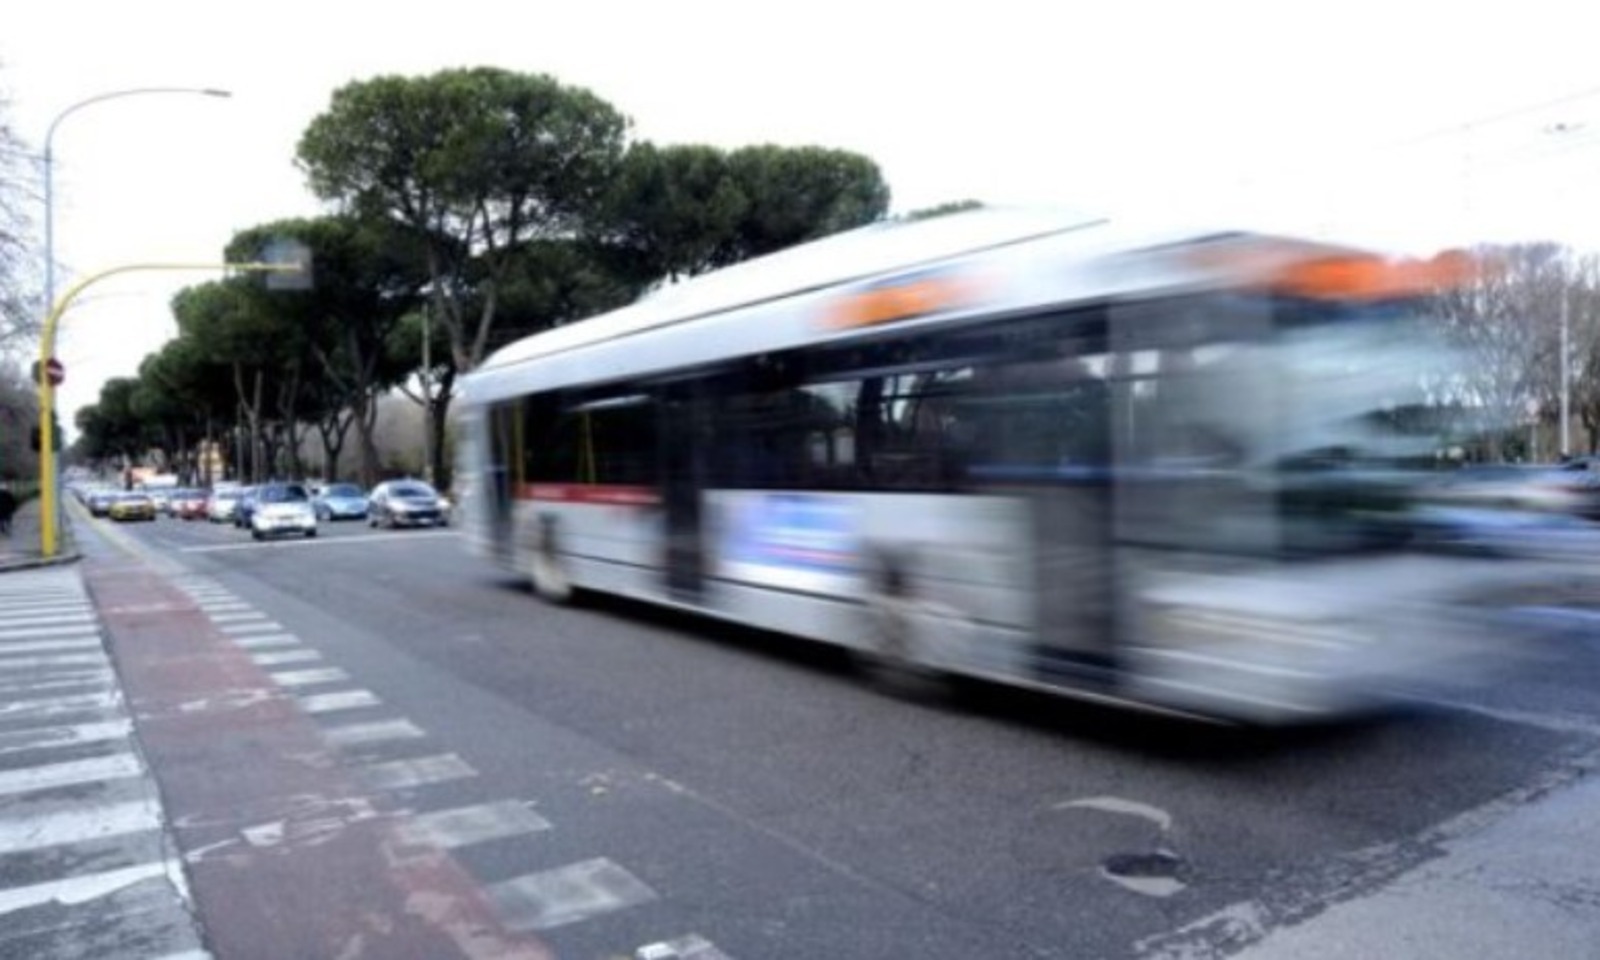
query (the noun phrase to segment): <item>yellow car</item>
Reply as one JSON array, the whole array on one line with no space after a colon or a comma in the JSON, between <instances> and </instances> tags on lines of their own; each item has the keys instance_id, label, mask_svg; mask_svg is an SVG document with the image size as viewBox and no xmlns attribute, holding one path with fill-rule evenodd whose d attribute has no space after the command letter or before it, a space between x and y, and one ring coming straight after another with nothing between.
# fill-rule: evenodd
<instances>
[{"instance_id":1,"label":"yellow car","mask_svg":"<svg viewBox=\"0 0 1600 960\"><path fill-rule=\"evenodd\" d=\"M152 498L143 494L130 493L120 495L114 500L109 509L109 515L111 519L119 521L146 520L153 521L157 518L157 508Z\"/></svg>"}]
</instances>

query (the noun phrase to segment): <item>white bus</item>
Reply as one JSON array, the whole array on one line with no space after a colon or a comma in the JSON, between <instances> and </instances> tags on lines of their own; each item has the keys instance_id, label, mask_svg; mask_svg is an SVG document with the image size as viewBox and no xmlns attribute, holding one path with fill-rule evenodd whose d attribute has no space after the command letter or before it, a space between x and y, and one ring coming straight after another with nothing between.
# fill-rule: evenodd
<instances>
[{"instance_id":1,"label":"white bus","mask_svg":"<svg viewBox=\"0 0 1600 960\"><path fill-rule=\"evenodd\" d=\"M854 649L883 673L956 674L1205 717L1288 723L1369 706L1399 676L1430 672L1465 634L1451 605L1503 571L1481 560L1419 550L1409 522L1410 467L1435 455L1438 439L1407 428L1399 412L1420 401L1441 357L1419 321L1416 298L1462 274L1459 260L1394 261L1345 247L1240 232L1155 234L1103 221L1003 209L985 209L918 222L876 224L668 287L618 311L521 340L497 352L463 381L459 459L462 527L477 551L530 578L536 593L558 603L580 589L630 596Z\"/></svg>"}]
</instances>

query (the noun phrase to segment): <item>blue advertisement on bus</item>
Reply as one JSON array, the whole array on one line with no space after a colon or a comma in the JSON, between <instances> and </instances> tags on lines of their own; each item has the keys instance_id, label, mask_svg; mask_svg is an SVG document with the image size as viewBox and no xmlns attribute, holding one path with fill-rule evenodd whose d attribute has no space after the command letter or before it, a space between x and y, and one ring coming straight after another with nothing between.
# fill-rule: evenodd
<instances>
[{"instance_id":1,"label":"blue advertisement on bus","mask_svg":"<svg viewBox=\"0 0 1600 960\"><path fill-rule=\"evenodd\" d=\"M741 493L729 498L724 518L721 556L729 576L768 585L831 592L850 590L858 570L859 510L855 505L828 496L793 493Z\"/></svg>"}]
</instances>

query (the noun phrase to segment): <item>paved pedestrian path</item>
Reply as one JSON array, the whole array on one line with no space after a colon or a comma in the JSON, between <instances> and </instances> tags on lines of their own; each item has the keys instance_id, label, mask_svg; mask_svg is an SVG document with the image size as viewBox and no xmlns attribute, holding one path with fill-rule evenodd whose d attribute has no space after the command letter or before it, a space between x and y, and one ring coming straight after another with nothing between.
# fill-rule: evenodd
<instances>
[{"instance_id":1,"label":"paved pedestrian path","mask_svg":"<svg viewBox=\"0 0 1600 960\"><path fill-rule=\"evenodd\" d=\"M181 861L168 830L156 784L140 752L115 670L106 653L99 618L76 566L55 566L6 572L0 579L0 957L55 958L115 957L199 960L207 956L195 921Z\"/></svg>"}]
</instances>

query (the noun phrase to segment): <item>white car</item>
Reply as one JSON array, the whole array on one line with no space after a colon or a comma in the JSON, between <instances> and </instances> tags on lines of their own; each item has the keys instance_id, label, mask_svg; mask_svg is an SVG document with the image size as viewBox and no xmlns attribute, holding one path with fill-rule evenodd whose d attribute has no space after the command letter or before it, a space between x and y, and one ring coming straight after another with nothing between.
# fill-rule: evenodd
<instances>
[{"instance_id":1,"label":"white car","mask_svg":"<svg viewBox=\"0 0 1600 960\"><path fill-rule=\"evenodd\" d=\"M298 484L266 484L259 489L249 521L253 538L259 540L282 534L296 534L314 538L317 534L317 519L311 498L305 488Z\"/></svg>"},{"instance_id":2,"label":"white car","mask_svg":"<svg viewBox=\"0 0 1600 960\"><path fill-rule=\"evenodd\" d=\"M237 511L241 497L241 492L236 489L217 489L212 492L206 503L206 516L209 521L215 523L232 521Z\"/></svg>"}]
</instances>

